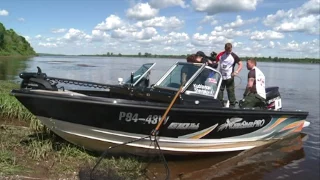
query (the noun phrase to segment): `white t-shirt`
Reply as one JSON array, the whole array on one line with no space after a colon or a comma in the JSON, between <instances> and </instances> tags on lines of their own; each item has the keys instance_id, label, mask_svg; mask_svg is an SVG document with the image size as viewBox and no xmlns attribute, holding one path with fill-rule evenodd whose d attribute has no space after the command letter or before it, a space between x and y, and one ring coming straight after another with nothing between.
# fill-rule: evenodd
<instances>
[{"instance_id":1,"label":"white t-shirt","mask_svg":"<svg viewBox=\"0 0 320 180\"><path fill-rule=\"evenodd\" d=\"M225 80L229 79L233 76L231 76L234 71L235 64L239 62L240 60L240 59L235 53L231 52L232 53L227 53L224 51L220 53L219 53L217 57L216 58L217 62L220 61L220 72L222 75L222 79Z\"/></svg>"}]
</instances>

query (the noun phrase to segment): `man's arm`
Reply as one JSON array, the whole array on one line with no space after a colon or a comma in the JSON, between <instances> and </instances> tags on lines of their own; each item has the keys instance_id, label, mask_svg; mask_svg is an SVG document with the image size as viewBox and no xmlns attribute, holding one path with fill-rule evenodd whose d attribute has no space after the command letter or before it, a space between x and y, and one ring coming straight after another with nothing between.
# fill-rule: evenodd
<instances>
[{"instance_id":1,"label":"man's arm","mask_svg":"<svg viewBox=\"0 0 320 180\"><path fill-rule=\"evenodd\" d=\"M216 63L218 63L220 61L221 57L225 52L225 51L221 52L216 56Z\"/></svg>"},{"instance_id":2,"label":"man's arm","mask_svg":"<svg viewBox=\"0 0 320 180\"><path fill-rule=\"evenodd\" d=\"M237 63L238 65L237 70L235 71L237 74L242 70L243 64L241 60Z\"/></svg>"},{"instance_id":3,"label":"man's arm","mask_svg":"<svg viewBox=\"0 0 320 180\"><path fill-rule=\"evenodd\" d=\"M231 54L233 57L235 61L235 63L237 63L238 64L237 69L236 71L231 74L234 76L236 75L239 74L242 69L243 65L241 60L240 59L236 54L232 52Z\"/></svg>"}]
</instances>

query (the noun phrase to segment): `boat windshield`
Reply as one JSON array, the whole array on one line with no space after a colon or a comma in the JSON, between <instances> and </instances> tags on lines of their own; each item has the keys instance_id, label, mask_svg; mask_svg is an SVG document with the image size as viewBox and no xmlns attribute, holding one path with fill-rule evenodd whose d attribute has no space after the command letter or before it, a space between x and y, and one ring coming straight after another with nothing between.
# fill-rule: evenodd
<instances>
[{"instance_id":1,"label":"boat windshield","mask_svg":"<svg viewBox=\"0 0 320 180\"><path fill-rule=\"evenodd\" d=\"M197 71L201 68L203 64L182 63L178 63L176 64L168 70L168 71L155 85L159 87L174 88L180 88L183 82L185 85Z\"/></svg>"},{"instance_id":2,"label":"boat windshield","mask_svg":"<svg viewBox=\"0 0 320 180\"><path fill-rule=\"evenodd\" d=\"M221 74L216 70L210 67L203 64L195 63L184 63L179 62L170 68L167 72L155 85L155 87L165 88L178 89L184 83L184 91L188 94L195 94L209 96L215 98L217 98L218 93L222 79L221 78Z\"/></svg>"},{"instance_id":3,"label":"boat windshield","mask_svg":"<svg viewBox=\"0 0 320 180\"><path fill-rule=\"evenodd\" d=\"M132 82L133 86L134 86L144 79L149 79L149 76L151 72L150 72L152 68L156 63L145 63L147 64L143 64L138 70L134 72L133 77L133 84ZM131 77L129 77L125 82L125 84L131 84Z\"/></svg>"},{"instance_id":4,"label":"boat windshield","mask_svg":"<svg viewBox=\"0 0 320 180\"><path fill-rule=\"evenodd\" d=\"M220 88L221 80L222 82L221 74L212 68L207 66L197 75L197 76L193 81L187 84L188 86L186 90L186 93L189 94L196 94L208 96L212 97L217 98L218 92Z\"/></svg>"}]
</instances>

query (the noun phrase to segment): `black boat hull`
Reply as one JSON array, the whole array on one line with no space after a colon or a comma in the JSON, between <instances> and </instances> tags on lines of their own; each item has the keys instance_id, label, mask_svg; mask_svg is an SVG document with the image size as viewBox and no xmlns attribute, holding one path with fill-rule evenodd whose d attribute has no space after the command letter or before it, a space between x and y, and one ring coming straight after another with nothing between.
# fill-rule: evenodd
<instances>
[{"instance_id":1,"label":"black boat hull","mask_svg":"<svg viewBox=\"0 0 320 180\"><path fill-rule=\"evenodd\" d=\"M29 111L35 115L49 128L54 132L63 138L73 143L91 150L103 151L110 146L142 138L148 136L155 128L169 104L165 103L159 103L118 99L86 96L81 94L66 91L62 92L58 91L26 90L13 90L12 93ZM182 154L246 150L265 143L272 139L279 139L293 133L298 133L309 123L305 120L308 114L307 112L291 111L256 110L252 109L238 109L210 107L204 108L200 106L193 105L183 105L175 104L170 111L159 131L159 144L164 153L171 154ZM123 147L121 151L136 153L152 153L156 151L155 145L147 138L138 142L129 144Z\"/></svg>"}]
</instances>

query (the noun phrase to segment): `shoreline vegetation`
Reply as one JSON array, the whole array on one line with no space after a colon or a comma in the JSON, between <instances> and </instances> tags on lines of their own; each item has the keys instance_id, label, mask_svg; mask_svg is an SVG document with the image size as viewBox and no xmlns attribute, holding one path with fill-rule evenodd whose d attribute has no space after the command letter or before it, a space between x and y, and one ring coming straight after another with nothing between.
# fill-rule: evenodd
<instances>
[{"instance_id":1,"label":"shoreline vegetation","mask_svg":"<svg viewBox=\"0 0 320 180\"><path fill-rule=\"evenodd\" d=\"M120 54L122 53L116 54L108 52L107 54L84 55L72 55L56 54L38 53L37 56L62 56L81 57L121 57L140 58L163 58L182 59L187 59L185 58L191 54L183 55L161 55L148 53L144 53L144 54L139 52L137 55L131 54ZM270 57L240 57L240 59L245 60L250 58L254 58L255 59L259 62L280 62L299 63L311 63L320 64L320 58L290 58L278 57L274 57L268 56Z\"/></svg>"},{"instance_id":2,"label":"shoreline vegetation","mask_svg":"<svg viewBox=\"0 0 320 180\"><path fill-rule=\"evenodd\" d=\"M17 34L13 29L9 29L7 30L4 25L0 22L0 57L3 56L32 56L36 55L36 53L29 43L24 37Z\"/></svg>"},{"instance_id":3,"label":"shoreline vegetation","mask_svg":"<svg viewBox=\"0 0 320 180\"><path fill-rule=\"evenodd\" d=\"M69 143L65 141L51 132L41 124L39 120L34 116L17 100L9 94L12 89L19 88L19 85L13 82L0 80L0 179L61 179L89 179L90 171L94 166L101 154L87 151L82 148ZM94 174L95 177L117 179L139 179L142 175L142 166L143 162L137 157L127 155L129 157L123 157L107 156L97 168Z\"/></svg>"}]
</instances>

